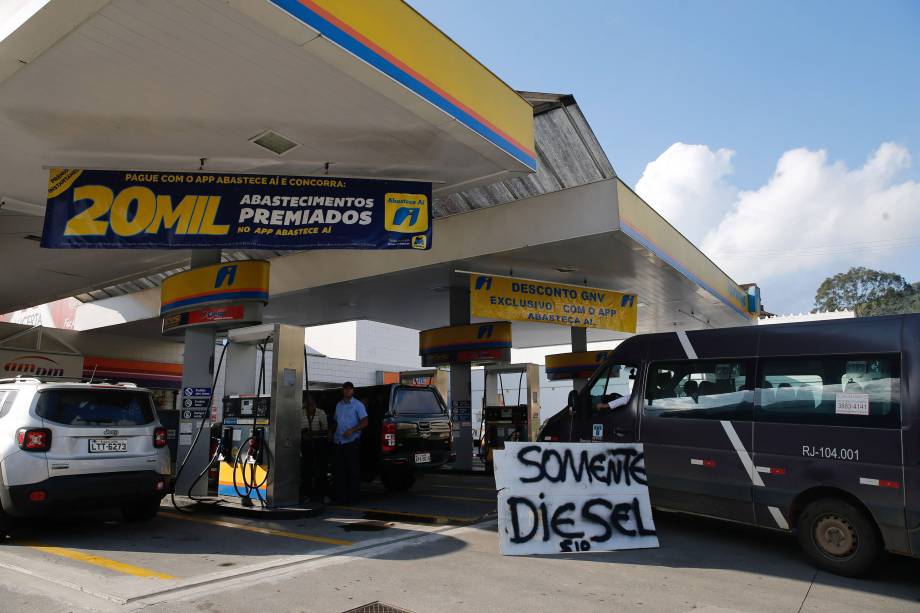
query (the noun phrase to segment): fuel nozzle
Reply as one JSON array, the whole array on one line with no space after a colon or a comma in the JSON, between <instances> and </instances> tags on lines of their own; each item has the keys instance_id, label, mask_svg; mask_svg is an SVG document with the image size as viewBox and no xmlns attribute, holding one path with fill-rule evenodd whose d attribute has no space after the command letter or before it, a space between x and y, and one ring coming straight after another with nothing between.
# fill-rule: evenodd
<instances>
[{"instance_id":1,"label":"fuel nozzle","mask_svg":"<svg viewBox=\"0 0 920 613\"><path fill-rule=\"evenodd\" d=\"M220 445L220 449L218 457L218 461L224 461L230 457L232 448L233 436L233 428L224 428L222 434Z\"/></svg>"},{"instance_id":2,"label":"fuel nozzle","mask_svg":"<svg viewBox=\"0 0 920 613\"><path fill-rule=\"evenodd\" d=\"M250 443L250 449L249 454L256 464L262 464L262 459L264 444L265 428L254 428L252 435L252 439Z\"/></svg>"}]
</instances>

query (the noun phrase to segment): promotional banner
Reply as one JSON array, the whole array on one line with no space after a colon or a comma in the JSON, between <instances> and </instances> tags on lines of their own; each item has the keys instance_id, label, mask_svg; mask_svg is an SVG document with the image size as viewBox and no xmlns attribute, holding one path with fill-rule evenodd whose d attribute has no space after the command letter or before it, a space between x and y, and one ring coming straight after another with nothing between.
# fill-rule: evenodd
<instances>
[{"instance_id":1,"label":"promotional banner","mask_svg":"<svg viewBox=\"0 0 920 613\"><path fill-rule=\"evenodd\" d=\"M652 515L647 486L643 446L639 444L506 442L504 450L496 450L493 457L498 498L498 526L501 552L505 555L520 555L566 553L659 547Z\"/></svg>"},{"instance_id":2,"label":"promotional banner","mask_svg":"<svg viewBox=\"0 0 920 613\"><path fill-rule=\"evenodd\" d=\"M476 317L503 319L540 323L548 323L575 327L598 328L630 333L636 333L637 316L636 295L589 287L560 284L492 275L470 274L471 314Z\"/></svg>"},{"instance_id":3,"label":"promotional banner","mask_svg":"<svg viewBox=\"0 0 920 613\"><path fill-rule=\"evenodd\" d=\"M296 250L319 249L431 249L431 183L325 177L231 174L51 169L42 245L49 248L237 249Z\"/></svg>"}]
</instances>

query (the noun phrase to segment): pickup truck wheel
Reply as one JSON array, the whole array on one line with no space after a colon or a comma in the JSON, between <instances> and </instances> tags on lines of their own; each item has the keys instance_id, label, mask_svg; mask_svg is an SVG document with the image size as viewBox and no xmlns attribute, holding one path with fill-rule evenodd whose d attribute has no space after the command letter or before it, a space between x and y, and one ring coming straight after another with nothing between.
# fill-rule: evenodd
<instances>
[{"instance_id":1,"label":"pickup truck wheel","mask_svg":"<svg viewBox=\"0 0 920 613\"><path fill-rule=\"evenodd\" d=\"M798 523L798 538L802 548L816 566L835 574L851 577L865 575L879 559L882 552L881 540L873 520L857 507L843 500L831 498L826 498L810 503L801 513Z\"/></svg>"},{"instance_id":2,"label":"pickup truck wheel","mask_svg":"<svg viewBox=\"0 0 920 613\"><path fill-rule=\"evenodd\" d=\"M126 520L131 522L140 521L147 521L154 518L160 508L160 498L149 500L123 505L121 511Z\"/></svg>"},{"instance_id":3,"label":"pickup truck wheel","mask_svg":"<svg viewBox=\"0 0 920 613\"><path fill-rule=\"evenodd\" d=\"M400 492L409 490L415 482L415 476L411 469L404 468L402 469L391 469L382 471L381 475L381 479L385 488L389 491L394 492Z\"/></svg>"}]
</instances>

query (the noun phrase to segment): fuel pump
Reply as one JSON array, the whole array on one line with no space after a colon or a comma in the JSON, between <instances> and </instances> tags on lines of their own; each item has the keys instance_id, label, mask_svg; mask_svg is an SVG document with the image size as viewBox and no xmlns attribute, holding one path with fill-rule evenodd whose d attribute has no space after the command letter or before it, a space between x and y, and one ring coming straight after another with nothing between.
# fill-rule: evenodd
<instances>
[{"instance_id":1,"label":"fuel pump","mask_svg":"<svg viewBox=\"0 0 920 613\"><path fill-rule=\"evenodd\" d=\"M262 325L228 331L228 347L222 418L220 427L221 451L219 458L218 496L237 500L248 507L255 503L268 508L299 505L300 471L300 427L304 373L304 328L295 326L283 325ZM266 364L268 351L271 355L270 365Z\"/></svg>"},{"instance_id":2,"label":"fuel pump","mask_svg":"<svg viewBox=\"0 0 920 613\"><path fill-rule=\"evenodd\" d=\"M218 495L236 497L249 501L267 501L268 455L265 451L266 431L270 424L271 400L270 395L226 395L223 400L223 415L221 429L221 443L222 455L220 463L218 481Z\"/></svg>"},{"instance_id":3,"label":"fuel pump","mask_svg":"<svg viewBox=\"0 0 920 613\"><path fill-rule=\"evenodd\" d=\"M539 366L535 364L500 364L484 366L484 391L480 430L479 457L487 467L491 465L493 450L503 448L506 441L533 441L540 425L539 382Z\"/></svg>"}]
</instances>

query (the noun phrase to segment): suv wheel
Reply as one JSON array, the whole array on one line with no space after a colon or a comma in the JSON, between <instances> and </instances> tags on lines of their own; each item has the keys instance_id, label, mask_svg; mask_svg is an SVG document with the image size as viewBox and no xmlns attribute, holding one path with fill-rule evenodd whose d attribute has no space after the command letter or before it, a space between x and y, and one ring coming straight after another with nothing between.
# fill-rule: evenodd
<instances>
[{"instance_id":1,"label":"suv wheel","mask_svg":"<svg viewBox=\"0 0 920 613\"><path fill-rule=\"evenodd\" d=\"M800 545L816 566L835 574L852 577L866 574L879 558L882 552L881 541L874 522L862 510L847 502L839 499L828 498L815 501L806 506L799 517L798 526L798 537Z\"/></svg>"},{"instance_id":2,"label":"suv wheel","mask_svg":"<svg viewBox=\"0 0 920 613\"><path fill-rule=\"evenodd\" d=\"M12 531L14 521L13 517L6 513L0 505L0 542L8 536L9 536Z\"/></svg>"},{"instance_id":3,"label":"suv wheel","mask_svg":"<svg viewBox=\"0 0 920 613\"><path fill-rule=\"evenodd\" d=\"M415 476L411 468L402 468L394 469L384 469L381 474L381 480L385 488L389 491L396 491L394 492L406 491L411 488L415 481Z\"/></svg>"},{"instance_id":4,"label":"suv wheel","mask_svg":"<svg viewBox=\"0 0 920 613\"><path fill-rule=\"evenodd\" d=\"M160 498L140 502L123 505L120 510L127 521L146 521L154 518L160 508Z\"/></svg>"}]
</instances>

